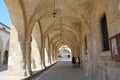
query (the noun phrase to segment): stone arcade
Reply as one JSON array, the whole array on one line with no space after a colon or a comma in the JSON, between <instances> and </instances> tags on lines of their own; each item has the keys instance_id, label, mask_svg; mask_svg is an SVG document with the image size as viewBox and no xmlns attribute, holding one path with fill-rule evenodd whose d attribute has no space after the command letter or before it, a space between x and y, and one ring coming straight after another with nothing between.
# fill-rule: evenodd
<instances>
[{"instance_id":1,"label":"stone arcade","mask_svg":"<svg viewBox=\"0 0 120 80\"><path fill-rule=\"evenodd\" d=\"M8 70L10 75L21 76L31 76L32 72L37 69L38 70L44 69L52 64L56 63L58 60L58 56L57 58L58 49L63 45L67 45L71 50L73 55L80 56L80 57L82 64L83 69L87 76L93 80L120 80L120 62L116 62L113 58L112 60L110 45L109 46L110 40L110 38L114 36L119 33L120 33L120 0L55 0L55 10L56 14L54 18L53 16L54 6L54 0L5 0L7 6L11 16L12 24L10 38L9 55L8 66Z\"/></svg>"}]
</instances>

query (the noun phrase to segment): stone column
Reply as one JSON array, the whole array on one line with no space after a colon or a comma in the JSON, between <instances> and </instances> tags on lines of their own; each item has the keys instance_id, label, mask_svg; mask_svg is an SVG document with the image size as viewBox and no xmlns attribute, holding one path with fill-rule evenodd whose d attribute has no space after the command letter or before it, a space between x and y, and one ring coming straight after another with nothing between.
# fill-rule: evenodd
<instances>
[{"instance_id":1,"label":"stone column","mask_svg":"<svg viewBox=\"0 0 120 80\"><path fill-rule=\"evenodd\" d=\"M48 50L48 57L50 65L51 65L51 54L50 49L51 49L49 45Z\"/></svg>"},{"instance_id":2,"label":"stone column","mask_svg":"<svg viewBox=\"0 0 120 80\"><path fill-rule=\"evenodd\" d=\"M42 68L41 63L41 55L40 46L36 46L36 45L32 40L31 45L31 68L33 69L37 69L37 70Z\"/></svg>"},{"instance_id":3,"label":"stone column","mask_svg":"<svg viewBox=\"0 0 120 80\"><path fill-rule=\"evenodd\" d=\"M50 48L51 58L51 62L53 65L53 55L52 44Z\"/></svg>"},{"instance_id":4,"label":"stone column","mask_svg":"<svg viewBox=\"0 0 120 80\"><path fill-rule=\"evenodd\" d=\"M55 64L57 61L57 53L55 53Z\"/></svg>"},{"instance_id":5,"label":"stone column","mask_svg":"<svg viewBox=\"0 0 120 80\"><path fill-rule=\"evenodd\" d=\"M54 63L54 59L52 51L51 53L51 59L52 65Z\"/></svg>"},{"instance_id":6,"label":"stone column","mask_svg":"<svg viewBox=\"0 0 120 80\"><path fill-rule=\"evenodd\" d=\"M45 62L45 58L44 49L44 45L42 43L41 50L41 61L44 68L46 68Z\"/></svg>"},{"instance_id":7,"label":"stone column","mask_svg":"<svg viewBox=\"0 0 120 80\"><path fill-rule=\"evenodd\" d=\"M25 54L26 60L26 75L28 76L32 75L31 66L31 40L30 38L27 42L26 40L26 56Z\"/></svg>"},{"instance_id":8,"label":"stone column","mask_svg":"<svg viewBox=\"0 0 120 80\"><path fill-rule=\"evenodd\" d=\"M42 55L42 46L40 49L40 56L41 62L40 62L42 70L44 68Z\"/></svg>"},{"instance_id":9,"label":"stone column","mask_svg":"<svg viewBox=\"0 0 120 80\"><path fill-rule=\"evenodd\" d=\"M36 49L39 49L34 52L36 53L32 53L36 55L34 57L35 61L35 65L36 69L41 69L42 68L41 61L41 55L39 47Z\"/></svg>"},{"instance_id":10,"label":"stone column","mask_svg":"<svg viewBox=\"0 0 120 80\"><path fill-rule=\"evenodd\" d=\"M55 62L59 61L58 60L58 53L56 51L55 55L55 59L56 61Z\"/></svg>"},{"instance_id":11,"label":"stone column","mask_svg":"<svg viewBox=\"0 0 120 80\"><path fill-rule=\"evenodd\" d=\"M56 60L55 57L55 51L53 49L53 60L54 64Z\"/></svg>"},{"instance_id":12,"label":"stone column","mask_svg":"<svg viewBox=\"0 0 120 80\"><path fill-rule=\"evenodd\" d=\"M31 69L35 69L36 68L35 61L33 55L31 55ZM32 54L32 53L31 52L31 54Z\"/></svg>"},{"instance_id":13,"label":"stone column","mask_svg":"<svg viewBox=\"0 0 120 80\"><path fill-rule=\"evenodd\" d=\"M42 57L41 48L39 48L39 60L38 65L39 63L38 67L39 65L38 69L43 69L44 67L42 64ZM36 68L37 68L37 67L36 66Z\"/></svg>"},{"instance_id":14,"label":"stone column","mask_svg":"<svg viewBox=\"0 0 120 80\"><path fill-rule=\"evenodd\" d=\"M54 53L52 49L52 61L54 65Z\"/></svg>"},{"instance_id":15,"label":"stone column","mask_svg":"<svg viewBox=\"0 0 120 80\"><path fill-rule=\"evenodd\" d=\"M15 38L13 38L11 39L10 40L9 54L8 61L8 73L9 75L18 76L25 76L25 42L23 41L12 40Z\"/></svg>"}]
</instances>

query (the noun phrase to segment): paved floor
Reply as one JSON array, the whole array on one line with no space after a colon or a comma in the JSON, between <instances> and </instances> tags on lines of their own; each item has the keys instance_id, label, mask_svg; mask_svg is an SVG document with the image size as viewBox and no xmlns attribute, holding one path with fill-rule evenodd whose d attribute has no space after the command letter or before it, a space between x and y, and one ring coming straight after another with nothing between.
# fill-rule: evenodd
<instances>
[{"instance_id":1,"label":"paved floor","mask_svg":"<svg viewBox=\"0 0 120 80\"><path fill-rule=\"evenodd\" d=\"M7 73L7 69L8 69L7 65L4 65L0 64L0 80L20 80L24 77L22 76L9 76Z\"/></svg>"},{"instance_id":2,"label":"paved floor","mask_svg":"<svg viewBox=\"0 0 120 80\"><path fill-rule=\"evenodd\" d=\"M4 65L0 64L0 72L7 70L7 65Z\"/></svg>"},{"instance_id":3,"label":"paved floor","mask_svg":"<svg viewBox=\"0 0 120 80\"><path fill-rule=\"evenodd\" d=\"M58 62L57 64L48 70L38 77L31 80L89 80L85 75L83 71L77 66L72 65L71 62Z\"/></svg>"}]
</instances>

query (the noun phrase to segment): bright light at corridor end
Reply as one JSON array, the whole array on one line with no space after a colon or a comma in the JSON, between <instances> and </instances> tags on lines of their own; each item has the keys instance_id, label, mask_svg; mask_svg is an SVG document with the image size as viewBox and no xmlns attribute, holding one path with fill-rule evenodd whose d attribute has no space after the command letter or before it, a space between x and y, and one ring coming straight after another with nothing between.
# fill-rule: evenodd
<instances>
[{"instance_id":1,"label":"bright light at corridor end","mask_svg":"<svg viewBox=\"0 0 120 80\"><path fill-rule=\"evenodd\" d=\"M72 56L72 52L70 48L66 45L64 45L60 47L59 50L59 56L58 54L59 61L71 61Z\"/></svg>"}]
</instances>

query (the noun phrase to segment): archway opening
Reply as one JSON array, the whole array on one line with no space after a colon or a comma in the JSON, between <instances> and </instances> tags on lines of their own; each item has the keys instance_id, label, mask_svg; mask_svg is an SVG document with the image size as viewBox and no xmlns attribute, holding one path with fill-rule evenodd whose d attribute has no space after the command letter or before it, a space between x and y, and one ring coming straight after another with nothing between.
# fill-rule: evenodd
<instances>
[{"instance_id":1,"label":"archway opening","mask_svg":"<svg viewBox=\"0 0 120 80\"><path fill-rule=\"evenodd\" d=\"M59 49L59 53L58 57L59 61L71 61L72 59L72 53L71 48L70 48L66 45L62 45Z\"/></svg>"},{"instance_id":2,"label":"archway opening","mask_svg":"<svg viewBox=\"0 0 120 80\"><path fill-rule=\"evenodd\" d=\"M8 51L7 49L4 53L4 58L3 62L4 64L8 64Z\"/></svg>"},{"instance_id":3,"label":"archway opening","mask_svg":"<svg viewBox=\"0 0 120 80\"><path fill-rule=\"evenodd\" d=\"M31 46L31 55L30 53L31 67L32 73L36 73L35 72L43 69L41 57L41 53L40 49L41 47L41 37L40 26L38 22L36 22L33 27L32 34L31 35L32 39Z\"/></svg>"}]
</instances>

